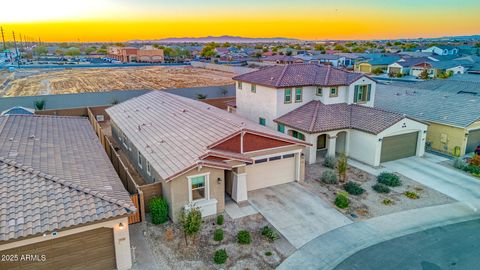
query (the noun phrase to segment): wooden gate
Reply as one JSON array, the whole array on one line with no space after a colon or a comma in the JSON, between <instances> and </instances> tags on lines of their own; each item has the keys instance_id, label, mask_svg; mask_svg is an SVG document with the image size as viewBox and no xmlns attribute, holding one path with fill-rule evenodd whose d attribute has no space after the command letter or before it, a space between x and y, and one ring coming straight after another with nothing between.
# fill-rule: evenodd
<instances>
[{"instance_id":1,"label":"wooden gate","mask_svg":"<svg viewBox=\"0 0 480 270\"><path fill-rule=\"evenodd\" d=\"M141 211L143 211L140 206L139 199L139 194L131 194L130 197L137 210L135 213L131 214L128 218L128 222L129 224L133 224L141 222Z\"/></svg>"}]
</instances>

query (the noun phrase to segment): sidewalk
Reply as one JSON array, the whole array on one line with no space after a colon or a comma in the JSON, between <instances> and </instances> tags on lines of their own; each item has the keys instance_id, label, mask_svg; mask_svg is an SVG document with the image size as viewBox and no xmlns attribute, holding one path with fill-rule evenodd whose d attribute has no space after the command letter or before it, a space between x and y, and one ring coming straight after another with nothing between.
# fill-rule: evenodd
<instances>
[{"instance_id":1,"label":"sidewalk","mask_svg":"<svg viewBox=\"0 0 480 270\"><path fill-rule=\"evenodd\" d=\"M326 233L314 239L299 249L282 263L277 269L283 270L296 269L321 269L323 270L332 269L344 260L355 253L363 249L381 242L420 231L432 228L461 222L480 218L480 199L468 202L460 202L451 204L415 209L374 218L361 222L354 223L347 225Z\"/></svg>"}]
</instances>

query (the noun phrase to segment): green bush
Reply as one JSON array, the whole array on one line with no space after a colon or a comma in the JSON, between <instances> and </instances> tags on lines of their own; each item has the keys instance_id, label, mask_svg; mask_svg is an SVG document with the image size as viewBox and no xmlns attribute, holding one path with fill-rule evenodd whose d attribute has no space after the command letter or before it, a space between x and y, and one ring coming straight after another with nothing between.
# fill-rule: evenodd
<instances>
[{"instance_id":1,"label":"green bush","mask_svg":"<svg viewBox=\"0 0 480 270\"><path fill-rule=\"evenodd\" d=\"M242 230L238 232L237 237L237 242L240 244L250 244L251 242L251 236L249 231L245 230Z\"/></svg>"},{"instance_id":2,"label":"green bush","mask_svg":"<svg viewBox=\"0 0 480 270\"><path fill-rule=\"evenodd\" d=\"M216 224L219 225L223 225L224 223L224 216L222 215L218 215L216 219Z\"/></svg>"},{"instance_id":3,"label":"green bush","mask_svg":"<svg viewBox=\"0 0 480 270\"><path fill-rule=\"evenodd\" d=\"M278 234L271 228L268 226L264 226L262 229L261 233L268 241L272 242L279 238Z\"/></svg>"},{"instance_id":4,"label":"green bush","mask_svg":"<svg viewBox=\"0 0 480 270\"><path fill-rule=\"evenodd\" d=\"M458 169L463 170L467 165L465 161L461 158L456 158L453 163L453 166Z\"/></svg>"},{"instance_id":5,"label":"green bush","mask_svg":"<svg viewBox=\"0 0 480 270\"><path fill-rule=\"evenodd\" d=\"M265 256L271 256L274 254L270 251L266 251L268 252L265 252Z\"/></svg>"},{"instance_id":6,"label":"green bush","mask_svg":"<svg viewBox=\"0 0 480 270\"><path fill-rule=\"evenodd\" d=\"M337 176L334 171L330 170L328 170L323 172L321 178L322 182L326 183L327 184L336 184L337 182Z\"/></svg>"},{"instance_id":7,"label":"green bush","mask_svg":"<svg viewBox=\"0 0 480 270\"><path fill-rule=\"evenodd\" d=\"M332 156L326 156L323 162L323 166L333 169L334 169L337 162L336 158Z\"/></svg>"},{"instance_id":8,"label":"green bush","mask_svg":"<svg viewBox=\"0 0 480 270\"><path fill-rule=\"evenodd\" d=\"M214 232L214 240L217 241L222 241L224 238L224 232L221 228L217 228Z\"/></svg>"},{"instance_id":9,"label":"green bush","mask_svg":"<svg viewBox=\"0 0 480 270\"><path fill-rule=\"evenodd\" d=\"M391 205L395 203L390 199L387 198L385 199L381 202L385 205Z\"/></svg>"},{"instance_id":10,"label":"green bush","mask_svg":"<svg viewBox=\"0 0 480 270\"><path fill-rule=\"evenodd\" d=\"M160 197L153 197L149 202L149 207L152 218L152 223L155 224L160 224L164 223L168 221L168 211L169 211L167 202L164 198Z\"/></svg>"},{"instance_id":11,"label":"green bush","mask_svg":"<svg viewBox=\"0 0 480 270\"><path fill-rule=\"evenodd\" d=\"M476 175L480 174L480 167L478 166L472 165L474 164L470 164L464 167L464 171L468 172L472 174Z\"/></svg>"},{"instance_id":12,"label":"green bush","mask_svg":"<svg viewBox=\"0 0 480 270\"><path fill-rule=\"evenodd\" d=\"M339 192L336 197L335 200L335 205L340 208L343 209L348 207L349 205L348 193L344 192Z\"/></svg>"},{"instance_id":13,"label":"green bush","mask_svg":"<svg viewBox=\"0 0 480 270\"><path fill-rule=\"evenodd\" d=\"M385 172L383 172L378 175L377 180L378 183L383 184L390 187L394 187L401 186L401 182L399 178L396 174Z\"/></svg>"},{"instance_id":14,"label":"green bush","mask_svg":"<svg viewBox=\"0 0 480 270\"><path fill-rule=\"evenodd\" d=\"M226 262L228 258L228 255L225 249L219 249L221 250L217 250L214 254L214 258L213 259L215 264L222 264Z\"/></svg>"},{"instance_id":15,"label":"green bush","mask_svg":"<svg viewBox=\"0 0 480 270\"><path fill-rule=\"evenodd\" d=\"M360 195L364 193L365 191L359 184L355 182L350 181L345 184L344 185L343 187L349 194L354 195Z\"/></svg>"},{"instance_id":16,"label":"green bush","mask_svg":"<svg viewBox=\"0 0 480 270\"><path fill-rule=\"evenodd\" d=\"M390 188L387 186L383 184L379 183L376 184L372 186L373 190L374 190L379 193L388 193L390 192Z\"/></svg>"}]
</instances>

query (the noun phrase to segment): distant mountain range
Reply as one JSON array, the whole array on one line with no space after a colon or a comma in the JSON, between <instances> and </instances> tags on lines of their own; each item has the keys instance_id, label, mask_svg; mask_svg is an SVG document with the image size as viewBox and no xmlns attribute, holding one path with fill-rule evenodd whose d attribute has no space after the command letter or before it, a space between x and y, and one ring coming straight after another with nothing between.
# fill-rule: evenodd
<instances>
[{"instance_id":1,"label":"distant mountain range","mask_svg":"<svg viewBox=\"0 0 480 270\"><path fill-rule=\"evenodd\" d=\"M236 36L231 36L225 35L223 36L218 36L196 37L169 38L154 40L133 40L128 42L141 43L159 42L164 43L194 43L192 42L201 43L208 43L210 42L223 43L227 42L232 43L263 43L286 42L296 42L301 40L289 38L276 37L274 38L251 38Z\"/></svg>"}]
</instances>

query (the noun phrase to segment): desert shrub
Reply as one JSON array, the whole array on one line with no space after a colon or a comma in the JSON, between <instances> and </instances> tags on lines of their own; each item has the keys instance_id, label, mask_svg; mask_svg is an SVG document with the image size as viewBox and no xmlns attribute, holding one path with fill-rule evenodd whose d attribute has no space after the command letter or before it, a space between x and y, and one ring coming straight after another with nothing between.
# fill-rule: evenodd
<instances>
[{"instance_id":1,"label":"desert shrub","mask_svg":"<svg viewBox=\"0 0 480 270\"><path fill-rule=\"evenodd\" d=\"M340 181L343 182L347 179L347 169L348 167L347 158L345 154L341 154L337 162L337 168L338 174L340 177Z\"/></svg>"},{"instance_id":2,"label":"desert shrub","mask_svg":"<svg viewBox=\"0 0 480 270\"><path fill-rule=\"evenodd\" d=\"M349 194L354 195L360 195L364 193L365 191L359 184L355 182L350 181L343 185L343 187Z\"/></svg>"},{"instance_id":3,"label":"desert shrub","mask_svg":"<svg viewBox=\"0 0 480 270\"><path fill-rule=\"evenodd\" d=\"M279 238L278 234L271 228L268 226L264 226L262 229L261 233L264 238L271 242Z\"/></svg>"},{"instance_id":4,"label":"desert shrub","mask_svg":"<svg viewBox=\"0 0 480 270\"><path fill-rule=\"evenodd\" d=\"M193 241L195 242L195 239L198 233L200 232L202 223L202 216L201 212L198 207L192 204L188 205L188 207L184 207L180 213L179 223L181 224L182 229L184 233L185 240L185 244L188 245L188 237L193 237Z\"/></svg>"},{"instance_id":5,"label":"desert shrub","mask_svg":"<svg viewBox=\"0 0 480 270\"><path fill-rule=\"evenodd\" d=\"M420 196L416 193L411 191L407 191L403 194L407 197L411 199L418 199L419 197Z\"/></svg>"},{"instance_id":6,"label":"desert shrub","mask_svg":"<svg viewBox=\"0 0 480 270\"><path fill-rule=\"evenodd\" d=\"M453 166L458 169L463 170L467 164L466 163L462 158L456 158L453 163Z\"/></svg>"},{"instance_id":7,"label":"desert shrub","mask_svg":"<svg viewBox=\"0 0 480 270\"><path fill-rule=\"evenodd\" d=\"M372 70L372 74L377 75L383 74L385 72L381 69L383 68L378 67Z\"/></svg>"},{"instance_id":8,"label":"desert shrub","mask_svg":"<svg viewBox=\"0 0 480 270\"><path fill-rule=\"evenodd\" d=\"M224 232L221 228L217 228L214 232L214 240L217 241L222 241L224 238Z\"/></svg>"},{"instance_id":9,"label":"desert shrub","mask_svg":"<svg viewBox=\"0 0 480 270\"><path fill-rule=\"evenodd\" d=\"M349 205L348 193L344 192L339 192L336 197L335 200L335 205L340 208L343 209L348 207Z\"/></svg>"},{"instance_id":10,"label":"desert shrub","mask_svg":"<svg viewBox=\"0 0 480 270\"><path fill-rule=\"evenodd\" d=\"M250 244L251 242L251 236L249 231L245 230L242 230L238 232L237 237L237 242L240 244Z\"/></svg>"},{"instance_id":11,"label":"desert shrub","mask_svg":"<svg viewBox=\"0 0 480 270\"><path fill-rule=\"evenodd\" d=\"M153 197L149 202L149 207L152 218L152 223L155 224L160 224L164 223L169 220L168 219L168 204L166 200L164 198L160 197Z\"/></svg>"},{"instance_id":12,"label":"desert shrub","mask_svg":"<svg viewBox=\"0 0 480 270\"><path fill-rule=\"evenodd\" d=\"M333 169L335 168L336 162L337 162L335 157L333 156L326 156L323 162L323 166Z\"/></svg>"},{"instance_id":13,"label":"desert shrub","mask_svg":"<svg viewBox=\"0 0 480 270\"><path fill-rule=\"evenodd\" d=\"M387 186L383 184L379 183L376 184L372 186L373 190L374 190L379 193L388 193L390 192L390 188Z\"/></svg>"},{"instance_id":14,"label":"desert shrub","mask_svg":"<svg viewBox=\"0 0 480 270\"><path fill-rule=\"evenodd\" d=\"M469 164L476 166L480 166L480 155L475 154L472 158L469 159Z\"/></svg>"},{"instance_id":15,"label":"desert shrub","mask_svg":"<svg viewBox=\"0 0 480 270\"><path fill-rule=\"evenodd\" d=\"M381 202L385 205L392 205L394 202L390 199L387 198L385 199Z\"/></svg>"},{"instance_id":16,"label":"desert shrub","mask_svg":"<svg viewBox=\"0 0 480 270\"><path fill-rule=\"evenodd\" d=\"M337 182L337 176L334 171L330 170L328 170L323 172L321 178L322 182L326 183L327 184L336 184Z\"/></svg>"},{"instance_id":17,"label":"desert shrub","mask_svg":"<svg viewBox=\"0 0 480 270\"><path fill-rule=\"evenodd\" d=\"M225 249L220 249L215 252L214 255L213 259L215 264L222 264L226 262L228 258L228 255Z\"/></svg>"},{"instance_id":18,"label":"desert shrub","mask_svg":"<svg viewBox=\"0 0 480 270\"><path fill-rule=\"evenodd\" d=\"M224 216L222 215L218 215L216 219L216 224L219 225L223 225L224 221Z\"/></svg>"},{"instance_id":19,"label":"desert shrub","mask_svg":"<svg viewBox=\"0 0 480 270\"><path fill-rule=\"evenodd\" d=\"M394 187L401 186L401 182L398 176L392 173L384 172L383 172L378 175L377 180L378 183L383 184L387 186Z\"/></svg>"},{"instance_id":20,"label":"desert shrub","mask_svg":"<svg viewBox=\"0 0 480 270\"><path fill-rule=\"evenodd\" d=\"M265 256L271 256L274 254L270 251L266 251L268 252L265 252Z\"/></svg>"},{"instance_id":21,"label":"desert shrub","mask_svg":"<svg viewBox=\"0 0 480 270\"><path fill-rule=\"evenodd\" d=\"M476 165L468 164L470 165L465 166L463 170L470 173L474 175L479 175L480 173L480 167L478 166L474 166Z\"/></svg>"}]
</instances>

